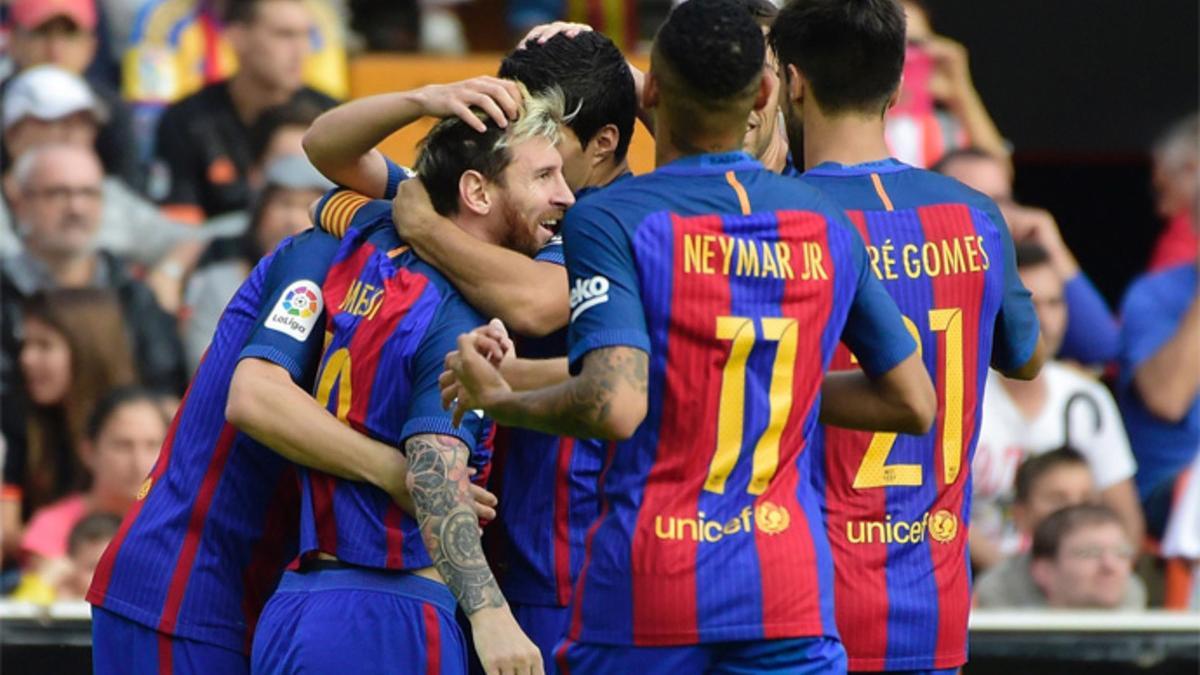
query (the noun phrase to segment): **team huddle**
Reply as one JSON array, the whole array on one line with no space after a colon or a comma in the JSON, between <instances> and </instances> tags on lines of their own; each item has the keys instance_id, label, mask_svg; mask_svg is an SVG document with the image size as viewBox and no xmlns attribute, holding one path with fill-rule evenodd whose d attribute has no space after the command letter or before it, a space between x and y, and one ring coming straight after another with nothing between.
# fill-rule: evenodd
<instances>
[{"instance_id":1,"label":"team huddle","mask_svg":"<svg viewBox=\"0 0 1200 675\"><path fill-rule=\"evenodd\" d=\"M689 0L675 10L655 38L649 72L634 71L607 37L570 24L537 30L502 63L499 76L356 100L321 116L304 139L311 162L339 186L313 206L314 228L287 240L258 264L227 307L139 498L97 567L91 586L96 673L719 673L954 672L967 661L969 473L988 368L1025 380L1037 374L1044 356L1033 306L1016 273L1012 240L995 203L957 182L889 158L882 116L897 96L905 50L904 13L893 0L793 0L781 10L757 0ZM412 172L372 149L391 132L426 115L443 117L422 142ZM656 138L656 170L633 177L624 160L638 115Z\"/></svg>"}]
</instances>

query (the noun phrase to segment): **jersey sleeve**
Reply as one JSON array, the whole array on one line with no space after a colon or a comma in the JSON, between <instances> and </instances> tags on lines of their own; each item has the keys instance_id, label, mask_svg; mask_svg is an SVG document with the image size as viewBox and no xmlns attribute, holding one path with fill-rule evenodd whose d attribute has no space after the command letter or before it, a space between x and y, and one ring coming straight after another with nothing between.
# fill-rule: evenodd
<instances>
[{"instance_id":1,"label":"jersey sleeve","mask_svg":"<svg viewBox=\"0 0 1200 675\"><path fill-rule=\"evenodd\" d=\"M384 158L387 169L387 183L384 194L384 199L391 200L395 198L400 183L415 176L415 173L410 169L400 165L385 156Z\"/></svg>"},{"instance_id":2,"label":"jersey sleeve","mask_svg":"<svg viewBox=\"0 0 1200 675\"><path fill-rule=\"evenodd\" d=\"M1162 288L1154 289L1144 280L1135 283L1127 293L1121 309L1122 318L1119 355L1120 377L1122 383L1131 382L1138 369L1158 352L1174 336L1179 326L1179 318L1159 299L1159 294L1164 292Z\"/></svg>"},{"instance_id":3,"label":"jersey sleeve","mask_svg":"<svg viewBox=\"0 0 1200 675\"><path fill-rule=\"evenodd\" d=\"M1006 222L993 204L983 211L998 231L1003 252L1004 275L1001 305L994 325L993 346L991 366L1002 372L1017 370L1031 359L1037 346L1040 328L1030 292L1024 287L1017 272L1015 249Z\"/></svg>"},{"instance_id":4,"label":"jersey sleeve","mask_svg":"<svg viewBox=\"0 0 1200 675\"><path fill-rule=\"evenodd\" d=\"M542 246L534 257L535 261L546 262L562 266L566 264L564 252L563 238L561 234L556 234Z\"/></svg>"},{"instance_id":5,"label":"jersey sleeve","mask_svg":"<svg viewBox=\"0 0 1200 675\"><path fill-rule=\"evenodd\" d=\"M567 214L563 228L564 249L570 290L570 318L568 336L570 372L575 375L580 371L582 360L589 352L606 347L627 346L649 353L650 345L630 238L618 220L611 213L592 205L584 204L573 207Z\"/></svg>"},{"instance_id":6,"label":"jersey sleeve","mask_svg":"<svg viewBox=\"0 0 1200 675\"><path fill-rule=\"evenodd\" d=\"M284 241L275 252L264 276L262 299L256 327L240 353L238 358L259 358L283 367L297 384L309 389L320 357L324 336L323 330L324 304L322 288L329 267L338 249L339 241L321 230L309 230Z\"/></svg>"},{"instance_id":7,"label":"jersey sleeve","mask_svg":"<svg viewBox=\"0 0 1200 675\"><path fill-rule=\"evenodd\" d=\"M1074 360L1087 364L1104 364L1116 358L1119 347L1119 327L1103 297L1082 270L1065 284L1064 293L1068 311L1067 325L1059 353L1060 358Z\"/></svg>"},{"instance_id":8,"label":"jersey sleeve","mask_svg":"<svg viewBox=\"0 0 1200 675\"><path fill-rule=\"evenodd\" d=\"M484 324L484 319L455 293L443 303L413 356L412 369L412 394L399 441L401 445L411 436L423 434L437 434L453 436L461 440L473 451L484 436L483 431L489 423L481 411L468 411L457 428L452 423L452 410L442 409L438 378L444 368L444 360L447 353L456 349L458 336Z\"/></svg>"},{"instance_id":9,"label":"jersey sleeve","mask_svg":"<svg viewBox=\"0 0 1200 675\"><path fill-rule=\"evenodd\" d=\"M345 236L350 229L383 217L390 217L391 202L384 200L373 200L357 192L341 188L336 188L321 196L313 210L313 221L315 226L339 239Z\"/></svg>"},{"instance_id":10,"label":"jersey sleeve","mask_svg":"<svg viewBox=\"0 0 1200 675\"><path fill-rule=\"evenodd\" d=\"M858 359L863 371L872 378L885 374L916 351L916 343L904 325L902 316L897 306L882 284L872 272L868 263L865 245L857 231L847 223L844 228L854 240L850 246L853 265L852 271L856 276L855 291L841 338Z\"/></svg>"}]
</instances>

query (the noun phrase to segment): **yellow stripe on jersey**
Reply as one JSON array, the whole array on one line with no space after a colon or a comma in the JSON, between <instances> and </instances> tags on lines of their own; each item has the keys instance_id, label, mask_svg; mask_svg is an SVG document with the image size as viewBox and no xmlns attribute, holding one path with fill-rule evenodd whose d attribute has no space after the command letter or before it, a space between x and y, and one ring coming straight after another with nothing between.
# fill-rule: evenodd
<instances>
[{"instance_id":1,"label":"yellow stripe on jersey","mask_svg":"<svg viewBox=\"0 0 1200 675\"><path fill-rule=\"evenodd\" d=\"M879 197L883 204L886 211L893 211L894 207L881 181L880 176L876 173L871 173L870 176L874 187Z\"/></svg>"},{"instance_id":2,"label":"yellow stripe on jersey","mask_svg":"<svg viewBox=\"0 0 1200 675\"><path fill-rule=\"evenodd\" d=\"M727 171L725 175L727 181L736 192L743 215L749 215L752 211L747 193L744 187L737 179L733 171Z\"/></svg>"},{"instance_id":3,"label":"yellow stripe on jersey","mask_svg":"<svg viewBox=\"0 0 1200 675\"><path fill-rule=\"evenodd\" d=\"M327 232L339 238L344 237L356 213L371 200L358 193L346 190L337 193L327 200L321 212L317 214L316 224Z\"/></svg>"}]
</instances>

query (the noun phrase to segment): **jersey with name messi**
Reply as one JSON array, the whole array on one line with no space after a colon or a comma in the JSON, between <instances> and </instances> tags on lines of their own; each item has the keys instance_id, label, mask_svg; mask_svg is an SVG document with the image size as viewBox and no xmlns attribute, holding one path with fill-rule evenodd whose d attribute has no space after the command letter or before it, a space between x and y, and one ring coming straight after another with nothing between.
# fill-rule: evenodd
<instances>
[{"instance_id":1,"label":"jersey with name messi","mask_svg":"<svg viewBox=\"0 0 1200 675\"><path fill-rule=\"evenodd\" d=\"M571 290L570 363L574 373L593 350L625 345L649 354L647 416L630 439L609 445L600 484L601 510L588 535L584 563L572 599L570 640L631 645L681 645L726 641L837 635L833 613L833 568L817 492L808 476L808 441L817 426L820 385L840 335L854 344L869 374L886 373L916 350L895 306L871 271L860 236L831 201L806 184L766 171L758 162L741 152L684 158L579 202L567 213L564 238Z\"/></svg>"},{"instance_id":2,"label":"jersey with name messi","mask_svg":"<svg viewBox=\"0 0 1200 675\"><path fill-rule=\"evenodd\" d=\"M1016 275L1013 246L1007 228L993 201L952 179L891 160L851 166L823 163L803 175L802 180L822 190L845 210L866 243L872 271L899 305L938 392L938 413L933 430L922 436L861 432L825 427L823 448L817 450L824 470L814 472L826 500L827 527L835 559L837 616L852 670L950 669L965 663L970 590L967 530L970 491L969 471L980 425L980 407L989 364L1003 370L1019 368L1033 355L1039 331L1030 297ZM833 370L853 368L851 353L843 347L834 358Z\"/></svg>"},{"instance_id":3,"label":"jersey with name messi","mask_svg":"<svg viewBox=\"0 0 1200 675\"><path fill-rule=\"evenodd\" d=\"M229 388L238 360L249 357L264 359L285 368L299 387L309 390L321 351L323 305L321 286L339 241L323 232L312 230L288 239L256 265L223 312L210 345L175 416L156 462L116 535L98 563L87 599L91 603L163 633L248 652L251 634L264 603L274 590L285 565L295 557L299 496L293 464L226 423L225 410Z\"/></svg>"},{"instance_id":4,"label":"jersey with name messi","mask_svg":"<svg viewBox=\"0 0 1200 675\"><path fill-rule=\"evenodd\" d=\"M437 379L443 369L445 355L456 348L457 337L485 322L436 270L421 260L399 239L391 219L391 201L367 199L346 190L333 190L319 201L315 216L323 228L327 216L349 221L349 229L330 228L336 234L345 234L325 281L323 292L328 301L326 342L314 390L317 401L354 429L399 449L412 435L435 434L457 437L471 450L470 465L476 469L475 481L486 481L493 425L476 411L467 412L460 427L452 425L451 412L442 409ZM401 510L386 493L371 485L340 479L315 470L301 469L300 554L323 552L348 563L365 567L400 570L431 566L416 520Z\"/></svg>"},{"instance_id":5,"label":"jersey with name messi","mask_svg":"<svg viewBox=\"0 0 1200 675\"><path fill-rule=\"evenodd\" d=\"M512 602L543 606L567 606L572 584L582 563L584 534L598 512L596 484L602 465L603 455L594 442L546 434L516 427L500 429L497 434L496 459L492 476L493 491L500 498L497 520L488 527L489 554L506 598ZM536 359L566 357L568 329L564 328L541 338L517 338L519 355ZM561 233L556 235L535 255L535 260L566 266ZM633 177L626 172L604 187L580 189L577 200Z\"/></svg>"}]
</instances>

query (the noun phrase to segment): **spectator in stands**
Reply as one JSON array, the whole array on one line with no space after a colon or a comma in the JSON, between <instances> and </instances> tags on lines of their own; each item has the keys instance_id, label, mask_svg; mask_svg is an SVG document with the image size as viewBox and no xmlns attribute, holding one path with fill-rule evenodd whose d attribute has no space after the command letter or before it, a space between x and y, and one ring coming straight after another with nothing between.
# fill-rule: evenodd
<instances>
[{"instance_id":1,"label":"spectator in stands","mask_svg":"<svg viewBox=\"0 0 1200 675\"><path fill-rule=\"evenodd\" d=\"M26 515L85 486L87 476L77 450L79 441L86 437L86 426L98 400L115 387L131 384L135 380L133 360L117 300L110 292L94 289L73 289L38 292L26 301L20 316L23 320L23 339L18 352L25 397L15 398L18 407L4 409L5 438L9 441L4 464L5 499L2 504L5 527L21 523ZM20 540L19 532L5 531L5 546L15 549ZM19 446L11 441L16 436L23 440Z\"/></svg>"},{"instance_id":2,"label":"spectator in stands","mask_svg":"<svg viewBox=\"0 0 1200 675\"><path fill-rule=\"evenodd\" d=\"M12 0L10 8L14 26L8 47L18 74L34 66L48 64L55 65L81 78L97 53L97 17L95 0ZM119 177L137 191L143 187L143 177L136 153L131 151L135 144L131 111L118 92L99 79L88 79L87 84L107 113L95 139L96 149L104 164L107 173ZM0 85L4 96L12 77Z\"/></svg>"},{"instance_id":3,"label":"spectator in stands","mask_svg":"<svg viewBox=\"0 0 1200 675\"><path fill-rule=\"evenodd\" d=\"M1012 189L1012 174L1008 164L977 148L966 148L948 153L933 169L985 194L998 204L1010 230L1014 242L1034 241L1046 250L1059 277L1065 281L1065 298L1069 311L1068 322L1058 357L1088 365L1102 365L1116 359L1119 337L1119 328L1104 298L1087 277L1063 240L1058 226L1052 214L1042 209L1021 205L1015 201Z\"/></svg>"},{"instance_id":4,"label":"spectator in stands","mask_svg":"<svg viewBox=\"0 0 1200 675\"><path fill-rule=\"evenodd\" d=\"M3 102L3 140L12 162L5 167L7 173L32 149L48 143L65 143L92 151L103 114L103 105L94 96L82 79L55 66L38 66L11 80ZM98 246L138 264L163 270L189 255L188 247L198 237L194 229L167 219L157 207L135 192L119 177L107 174L102 181L103 203L97 240ZM0 252L8 256L20 251L20 242L11 226L8 205L0 199ZM190 253L193 260L198 251Z\"/></svg>"},{"instance_id":5,"label":"spectator in stands","mask_svg":"<svg viewBox=\"0 0 1200 675\"><path fill-rule=\"evenodd\" d=\"M67 540L68 557L53 565L48 565L24 575L19 586L13 594L15 600L47 604L59 601L78 601L84 599L100 557L120 528L121 518L113 514L100 512L89 515L79 520L71 530Z\"/></svg>"},{"instance_id":6,"label":"spectator in stands","mask_svg":"<svg viewBox=\"0 0 1200 675\"><path fill-rule=\"evenodd\" d=\"M225 306L262 256L271 251L286 237L312 227L309 212L311 205L333 185L314 168L302 154L280 156L268 166L266 173L266 187L259 197L248 227L242 235L215 240L205 253L196 271L189 280L185 301L188 308L183 334L189 367L194 371L208 345Z\"/></svg>"},{"instance_id":7,"label":"spectator in stands","mask_svg":"<svg viewBox=\"0 0 1200 675\"><path fill-rule=\"evenodd\" d=\"M893 156L909 164L923 168L931 167L948 151L967 146L980 148L1007 165L1009 153L1008 146L994 124L973 84L968 63L968 53L963 45L933 32L927 8L922 0L902 0L906 15L908 45L899 100L888 113L886 132L888 144Z\"/></svg>"},{"instance_id":8,"label":"spectator in stands","mask_svg":"<svg viewBox=\"0 0 1200 675\"><path fill-rule=\"evenodd\" d=\"M1190 261L1196 258L1200 245L1195 218L1200 191L1200 114L1195 113L1171 126L1156 143L1153 150L1153 182L1157 198L1156 205L1158 213L1167 223L1166 229L1160 235L1148 265L1150 272Z\"/></svg>"},{"instance_id":9,"label":"spectator in stands","mask_svg":"<svg viewBox=\"0 0 1200 675\"><path fill-rule=\"evenodd\" d=\"M1038 377L1028 382L1007 379L997 373L990 372L982 408L979 439L972 466L974 496L970 537L972 560L978 568L986 569L1019 549L1020 537L1011 512L1016 467L1024 458L1070 444L1087 457L1102 502L1118 514L1133 542L1142 539L1143 521L1133 480L1136 467L1116 404L1106 388L1088 374L1056 361L1047 361ZM1020 279L1032 294L1046 348L1053 351L1061 341L1067 319L1062 280L1046 249L1028 240L1016 245L1016 260Z\"/></svg>"},{"instance_id":10,"label":"spectator in stands","mask_svg":"<svg viewBox=\"0 0 1200 675\"><path fill-rule=\"evenodd\" d=\"M169 420L164 415L156 394L133 386L111 390L97 405L90 418L85 436L79 443L79 454L91 477L89 490L73 493L35 512L24 532L22 546L27 556L27 568L35 569L68 556L68 535L78 522L91 513L107 513L122 517L134 502L152 467L165 437Z\"/></svg>"},{"instance_id":11,"label":"spectator in stands","mask_svg":"<svg viewBox=\"0 0 1200 675\"><path fill-rule=\"evenodd\" d=\"M21 324L18 309L22 301L40 290L50 288L97 288L111 290L119 300L136 355L139 375L147 386L171 392L181 392L186 380L181 342L176 331L175 319L160 308L149 288L132 277L124 264L108 252L97 249L97 234L103 207L102 173L98 160L89 149L55 143L38 147L25 153L12 171L11 182L14 211L24 246L23 253L3 259L0 276L0 386L7 397L16 381L11 361L16 353ZM15 440L4 431L11 445Z\"/></svg>"},{"instance_id":12,"label":"spectator in stands","mask_svg":"<svg viewBox=\"0 0 1200 675\"><path fill-rule=\"evenodd\" d=\"M1144 609L1146 604L1145 592L1132 573L1132 566L1136 551L1116 514L1105 506L1082 504L1055 512L1042 521L1034 532L1030 573L1044 600L1044 606L1059 609Z\"/></svg>"},{"instance_id":13,"label":"spectator in stands","mask_svg":"<svg viewBox=\"0 0 1200 675\"><path fill-rule=\"evenodd\" d=\"M303 85L303 66L309 53L313 16L303 0L234 0L229 3L225 34L240 63L236 75L209 85L171 106L163 115L156 136L156 169L167 177L167 187L160 199L176 217L195 223L228 212L248 208L252 198L248 174L253 160L251 130L267 108L290 102L307 102L323 110L333 106L335 100Z\"/></svg>"},{"instance_id":14,"label":"spectator in stands","mask_svg":"<svg viewBox=\"0 0 1200 675\"><path fill-rule=\"evenodd\" d=\"M1177 483L1200 452L1200 290L1196 260L1145 275L1136 280L1127 291L1122 307L1121 346L1119 364L1118 398L1138 463L1137 484L1145 512L1148 532L1157 539L1162 535L1170 513Z\"/></svg>"}]
</instances>

